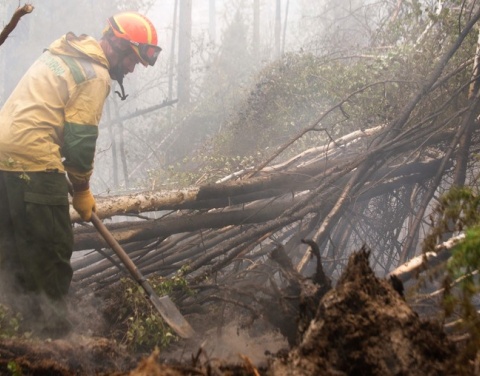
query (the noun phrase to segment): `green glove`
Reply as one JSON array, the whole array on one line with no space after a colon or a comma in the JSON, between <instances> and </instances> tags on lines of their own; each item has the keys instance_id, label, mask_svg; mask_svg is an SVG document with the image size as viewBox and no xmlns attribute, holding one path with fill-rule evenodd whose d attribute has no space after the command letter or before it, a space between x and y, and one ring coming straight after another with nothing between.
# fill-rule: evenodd
<instances>
[{"instance_id":1,"label":"green glove","mask_svg":"<svg viewBox=\"0 0 480 376\"><path fill-rule=\"evenodd\" d=\"M83 191L74 191L72 203L74 208L79 214L81 218L85 221L90 221L92 213L92 211L96 211L95 200L89 188Z\"/></svg>"}]
</instances>

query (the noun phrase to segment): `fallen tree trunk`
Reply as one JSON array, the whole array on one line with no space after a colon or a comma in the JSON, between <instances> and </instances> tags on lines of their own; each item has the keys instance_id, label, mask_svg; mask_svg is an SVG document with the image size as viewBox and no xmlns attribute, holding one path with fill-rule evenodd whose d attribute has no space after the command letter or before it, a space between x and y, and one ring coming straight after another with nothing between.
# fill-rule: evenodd
<instances>
[{"instance_id":1,"label":"fallen tree trunk","mask_svg":"<svg viewBox=\"0 0 480 376\"><path fill-rule=\"evenodd\" d=\"M140 216L142 220L132 220L107 225L116 238L136 255L136 261L143 270L168 276L182 269L182 275L194 282L218 273L225 278L234 266L248 267L238 260L245 256L254 263L263 261L265 247L275 240L289 245L287 252L299 269L308 270L310 253L301 243L297 235L316 240L330 276L334 279L343 267L352 249L366 243L382 251L373 255L374 265L386 275L400 259L419 249L418 229L430 226L424 221L425 204L434 205L435 197L431 195L449 187L447 182L443 186L439 176L446 181L451 173L452 153L458 139L458 124L469 110L469 103L459 102L447 116L434 107L429 114L413 113L420 102L454 76L451 72L442 77L445 65L461 44L474 19L480 16L477 12L419 89L391 123L372 128L369 132L357 131L341 137L327 145L304 152L286 162L232 175L221 182L182 190L147 193L98 200L98 214L103 218L144 213L163 218L155 220ZM74 272L82 278L82 285L93 285L102 279L107 284L115 280L116 269L102 262L89 270L84 260ZM104 249L105 245L90 227L85 229L75 226L76 250ZM479 147L478 133L473 133L471 152ZM333 107L338 111L346 101L355 97L353 93ZM98 263L99 257L88 256L89 260ZM175 210L177 213L157 213L164 210ZM445 98L441 105L449 103L452 98Z\"/></svg>"},{"instance_id":2,"label":"fallen tree trunk","mask_svg":"<svg viewBox=\"0 0 480 376\"><path fill-rule=\"evenodd\" d=\"M125 196L111 196L107 198L97 197L97 215L101 218L107 218L119 215L136 214L150 211L190 209L210 209L251 202L258 199L275 197L290 192L307 190L318 185L317 181L334 169L341 169L349 166L362 155L360 150L347 148L352 146L352 142L336 149L337 154L333 156L333 151L329 148L327 154L308 153L292 159L297 162L297 166L292 168L290 163L269 168L261 172L260 176L245 180L227 181L219 183L187 188L178 190L143 192ZM436 161L432 160L385 167L375 173L377 177L388 177L392 172L398 176L405 175L411 173L423 174L437 168ZM433 145L440 140L450 137L450 131L429 139ZM70 214L73 222L79 222L80 218L72 207ZM417 143L409 142L407 147L403 149L404 153L415 148ZM353 134L361 133L365 137L364 132L353 132ZM355 144L356 148L362 146ZM305 160L306 155L310 158Z\"/></svg>"},{"instance_id":3,"label":"fallen tree trunk","mask_svg":"<svg viewBox=\"0 0 480 376\"><path fill-rule=\"evenodd\" d=\"M396 269L389 273L389 276L395 276L401 280L404 283L415 277L417 277L423 272L428 272L428 270L448 260L451 255L451 250L465 238L465 234L461 234L452 238L445 242L436 246L434 252L428 252L411 259L405 263L397 267Z\"/></svg>"},{"instance_id":4,"label":"fallen tree trunk","mask_svg":"<svg viewBox=\"0 0 480 376\"><path fill-rule=\"evenodd\" d=\"M245 207L232 206L226 210L204 213L166 215L163 219L137 222L131 221L109 224L107 226L121 244L131 242L165 237L173 234L211 228L220 228L230 225L243 225L251 223L261 223L277 217L301 199L292 193L290 197L275 196L270 200L264 200ZM411 164L379 170L375 178L383 180L365 184L365 191L357 200L368 200L387 191L393 190L397 187L413 184L423 184L430 179L441 161L433 160L427 162L415 162ZM168 199L177 195L173 193L157 196L166 198L167 203L160 207L162 199L156 200L146 194L117 198L104 202L100 207L111 207L111 202L115 206L122 207L119 202L137 202L137 208L152 210L161 207L164 211L172 202ZM101 247L104 243L92 227L88 228L81 227L76 229L74 250L78 251ZM208 195L213 196L226 191L226 187L219 187L218 192L215 186L209 186L203 190L209 191ZM182 205L170 207L180 209ZM199 188L197 193L202 192L203 188ZM256 199L261 195L255 195ZM273 191L262 191L269 193ZM149 207L148 203L154 205Z\"/></svg>"}]
</instances>

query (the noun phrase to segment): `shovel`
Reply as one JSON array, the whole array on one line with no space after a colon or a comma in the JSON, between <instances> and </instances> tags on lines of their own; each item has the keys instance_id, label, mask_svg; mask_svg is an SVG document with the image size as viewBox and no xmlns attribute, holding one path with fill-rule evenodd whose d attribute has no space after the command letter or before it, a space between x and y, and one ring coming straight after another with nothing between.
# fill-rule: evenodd
<instances>
[{"instance_id":1,"label":"shovel","mask_svg":"<svg viewBox=\"0 0 480 376\"><path fill-rule=\"evenodd\" d=\"M117 255L126 267L132 276L142 287L146 293L148 298L164 320L181 338L189 338L193 337L195 333L193 329L180 312L168 295L158 297L152 287L133 262L125 251L116 240L96 214L92 211L91 221L100 234Z\"/></svg>"}]
</instances>

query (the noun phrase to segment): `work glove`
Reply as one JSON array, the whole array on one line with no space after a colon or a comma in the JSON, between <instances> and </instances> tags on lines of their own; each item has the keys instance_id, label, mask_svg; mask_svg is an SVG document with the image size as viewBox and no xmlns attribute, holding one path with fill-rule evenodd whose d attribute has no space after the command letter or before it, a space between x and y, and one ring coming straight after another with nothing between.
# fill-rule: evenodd
<instances>
[{"instance_id":1,"label":"work glove","mask_svg":"<svg viewBox=\"0 0 480 376\"><path fill-rule=\"evenodd\" d=\"M90 221L92 215L92 211L95 212L96 210L95 200L90 190L91 189L87 189L82 191L76 191L74 190L72 202L74 208L80 216L84 221Z\"/></svg>"}]
</instances>

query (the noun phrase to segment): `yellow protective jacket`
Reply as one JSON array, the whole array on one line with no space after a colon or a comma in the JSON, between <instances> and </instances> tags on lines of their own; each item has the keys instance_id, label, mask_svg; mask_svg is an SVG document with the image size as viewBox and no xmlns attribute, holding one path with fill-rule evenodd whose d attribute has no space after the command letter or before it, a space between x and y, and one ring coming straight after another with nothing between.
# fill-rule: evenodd
<instances>
[{"instance_id":1,"label":"yellow protective jacket","mask_svg":"<svg viewBox=\"0 0 480 376\"><path fill-rule=\"evenodd\" d=\"M74 184L87 184L92 172L98 128L104 103L110 90L111 81L108 70L110 65L99 44L94 38L84 35L77 37L72 33L68 33L51 44L47 50L39 57L24 75L0 111L0 170L33 172L55 170L62 172L66 171Z\"/></svg>"}]
</instances>

